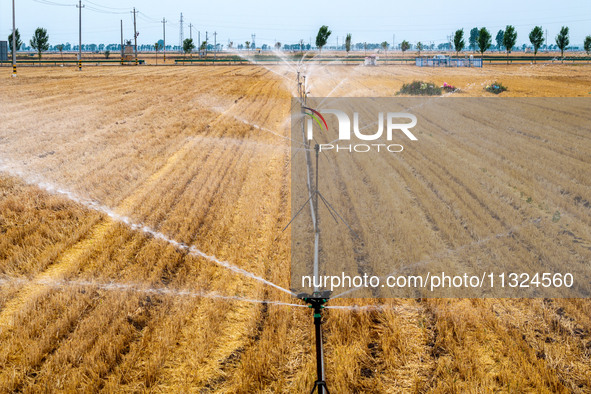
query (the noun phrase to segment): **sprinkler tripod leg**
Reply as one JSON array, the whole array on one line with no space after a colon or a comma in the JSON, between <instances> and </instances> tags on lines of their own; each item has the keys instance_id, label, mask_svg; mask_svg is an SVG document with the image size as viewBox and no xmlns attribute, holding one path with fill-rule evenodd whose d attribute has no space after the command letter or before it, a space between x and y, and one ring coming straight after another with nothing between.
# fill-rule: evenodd
<instances>
[{"instance_id":1,"label":"sprinkler tripod leg","mask_svg":"<svg viewBox=\"0 0 591 394\"><path fill-rule=\"evenodd\" d=\"M323 390L326 391L326 394L330 394L328 389L326 385L326 382L322 381L316 381L314 386L311 392L311 394L315 391L318 386L318 392L319 394L323 394Z\"/></svg>"}]
</instances>

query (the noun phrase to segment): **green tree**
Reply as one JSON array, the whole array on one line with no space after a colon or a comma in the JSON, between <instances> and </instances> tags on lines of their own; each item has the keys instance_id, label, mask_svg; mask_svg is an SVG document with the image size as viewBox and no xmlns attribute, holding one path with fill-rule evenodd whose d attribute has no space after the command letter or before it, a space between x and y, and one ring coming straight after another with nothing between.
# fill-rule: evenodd
<instances>
[{"instance_id":1,"label":"green tree","mask_svg":"<svg viewBox=\"0 0 591 394\"><path fill-rule=\"evenodd\" d=\"M476 27L475 27L470 30L470 35L469 40L470 48L474 51L476 51L476 49L478 38L479 29Z\"/></svg>"},{"instance_id":2,"label":"green tree","mask_svg":"<svg viewBox=\"0 0 591 394\"><path fill-rule=\"evenodd\" d=\"M484 27L479 30L478 37L478 44L479 50L481 54L481 58L483 58L483 56L484 52L490 48L492 44L492 37L491 35L485 27Z\"/></svg>"},{"instance_id":3,"label":"green tree","mask_svg":"<svg viewBox=\"0 0 591 394\"><path fill-rule=\"evenodd\" d=\"M591 35L587 36L586 35L584 42L584 50L585 50L588 56L591 51Z\"/></svg>"},{"instance_id":4,"label":"green tree","mask_svg":"<svg viewBox=\"0 0 591 394\"><path fill-rule=\"evenodd\" d=\"M410 45L408 41L404 40L403 40L400 45L401 50L404 57L404 52L409 49L410 49Z\"/></svg>"},{"instance_id":5,"label":"green tree","mask_svg":"<svg viewBox=\"0 0 591 394\"><path fill-rule=\"evenodd\" d=\"M544 42L543 31L542 27L540 26L535 26L532 30L529 35L529 39L534 49L534 63L536 63L536 59L535 58L539 49L543 43Z\"/></svg>"},{"instance_id":6,"label":"green tree","mask_svg":"<svg viewBox=\"0 0 591 394\"><path fill-rule=\"evenodd\" d=\"M350 33L348 34L347 35L345 41L345 48L348 56L349 53L351 49L351 41L352 37Z\"/></svg>"},{"instance_id":7,"label":"green tree","mask_svg":"<svg viewBox=\"0 0 591 394\"><path fill-rule=\"evenodd\" d=\"M275 48L276 50L280 50L280 49L282 45L280 42L276 42L275 44Z\"/></svg>"},{"instance_id":8,"label":"green tree","mask_svg":"<svg viewBox=\"0 0 591 394\"><path fill-rule=\"evenodd\" d=\"M423 46L422 42L419 41L416 46L418 51L418 55L420 58L421 52L423 50Z\"/></svg>"},{"instance_id":9,"label":"green tree","mask_svg":"<svg viewBox=\"0 0 591 394\"><path fill-rule=\"evenodd\" d=\"M386 41L385 41L381 43L381 46L385 53L387 54L387 50L389 46L389 43Z\"/></svg>"},{"instance_id":10,"label":"green tree","mask_svg":"<svg viewBox=\"0 0 591 394\"><path fill-rule=\"evenodd\" d=\"M31 47L38 52L39 59L41 60L42 52L49 50L49 37L46 29L42 28L37 28L30 42Z\"/></svg>"},{"instance_id":11,"label":"green tree","mask_svg":"<svg viewBox=\"0 0 591 394\"><path fill-rule=\"evenodd\" d=\"M17 29L16 28L15 33L16 49L17 51L22 47L23 43L21 40L19 30ZM12 32L8 37L8 41L9 47L11 52L13 52L12 43Z\"/></svg>"},{"instance_id":12,"label":"green tree","mask_svg":"<svg viewBox=\"0 0 591 394\"><path fill-rule=\"evenodd\" d=\"M249 50L250 50L250 41L246 41L245 44L246 49Z\"/></svg>"},{"instance_id":13,"label":"green tree","mask_svg":"<svg viewBox=\"0 0 591 394\"><path fill-rule=\"evenodd\" d=\"M104 53L105 59L109 59L111 53L110 50L106 50Z\"/></svg>"},{"instance_id":14,"label":"green tree","mask_svg":"<svg viewBox=\"0 0 591 394\"><path fill-rule=\"evenodd\" d=\"M158 56L157 58L158 52L158 51L160 48L160 43L158 42L157 41L154 45L155 52L155 56L156 64L157 66L157 62Z\"/></svg>"},{"instance_id":15,"label":"green tree","mask_svg":"<svg viewBox=\"0 0 591 394\"><path fill-rule=\"evenodd\" d=\"M562 63L564 60L564 51L567 47L569 44L569 28L565 26L563 26L560 31L558 35L556 37L556 43L561 52Z\"/></svg>"},{"instance_id":16,"label":"green tree","mask_svg":"<svg viewBox=\"0 0 591 394\"><path fill-rule=\"evenodd\" d=\"M56 48L60 53L61 58L62 60L62 64L63 62L63 53L64 45L62 44L58 44L57 46L56 44Z\"/></svg>"},{"instance_id":17,"label":"green tree","mask_svg":"<svg viewBox=\"0 0 591 394\"><path fill-rule=\"evenodd\" d=\"M321 52L322 48L326 45L328 39L332 32L328 29L328 26L324 25L319 28L319 29L318 33L316 37L316 45L319 49Z\"/></svg>"},{"instance_id":18,"label":"green tree","mask_svg":"<svg viewBox=\"0 0 591 394\"><path fill-rule=\"evenodd\" d=\"M457 56L458 58L459 56L459 52L463 50L465 45L465 41L463 37L464 36L464 32L463 28L458 30L457 29L454 35L454 44Z\"/></svg>"},{"instance_id":19,"label":"green tree","mask_svg":"<svg viewBox=\"0 0 591 394\"><path fill-rule=\"evenodd\" d=\"M498 31L495 39L497 44L497 50L501 50L503 46L504 32L502 29Z\"/></svg>"},{"instance_id":20,"label":"green tree","mask_svg":"<svg viewBox=\"0 0 591 394\"><path fill-rule=\"evenodd\" d=\"M503 45L505 46L507 54L507 64L509 64L509 54L511 53L512 49L515 45L517 38L517 33L515 30L514 26L510 25L507 25L503 35Z\"/></svg>"},{"instance_id":21,"label":"green tree","mask_svg":"<svg viewBox=\"0 0 591 394\"><path fill-rule=\"evenodd\" d=\"M190 53L188 54L192 54L192 52L195 48L195 46L193 42L193 39L189 38L188 38L183 41L183 50L185 54Z\"/></svg>"}]
</instances>

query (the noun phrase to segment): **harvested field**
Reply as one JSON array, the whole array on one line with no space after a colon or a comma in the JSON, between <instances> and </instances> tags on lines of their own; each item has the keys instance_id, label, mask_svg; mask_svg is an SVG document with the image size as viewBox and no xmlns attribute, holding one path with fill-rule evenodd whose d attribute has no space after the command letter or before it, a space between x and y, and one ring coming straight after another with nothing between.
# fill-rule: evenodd
<instances>
[{"instance_id":1,"label":"harvested field","mask_svg":"<svg viewBox=\"0 0 591 394\"><path fill-rule=\"evenodd\" d=\"M0 392L58 390L68 391L257 392L304 392L313 386L315 367L310 310L277 302L301 304L283 291L219 264L224 261L288 289L290 280L290 234L281 231L290 219L289 103L294 89L293 71L282 67L217 67L87 67L80 73L71 68L20 68L18 78L9 78L10 69L0 70L0 254ZM591 392L591 302L580 299L421 299L417 300L381 299L377 300L338 300L337 305L380 305L366 310L327 310L325 329L327 376L330 392L475 391ZM479 168L479 156L489 160L487 172L478 175L490 190L510 194L520 217L533 219L563 212L562 222L541 230L550 232L567 223L574 238L562 235L576 257L589 259L591 245L590 183L585 171L590 163L591 135L565 135L564 159L576 159L580 166L561 172L549 151L539 148L548 165L535 169L539 178L531 179L524 167L513 171L490 167L492 152L484 152L477 139L468 142L470 153L463 158L448 158L443 167L420 165L428 158L415 156L413 169L401 162L398 170L409 191L398 203L401 208L450 227L437 241L453 249L503 229L480 204L488 193L477 191L450 210L442 200L463 190L464 184L449 182L441 200L417 198L419 191L429 192L430 180ZM309 72L312 95L392 97L404 83L420 80L453 84L461 89L460 97L489 96L482 88L496 79L510 88L501 97L590 97L591 77L588 65L540 65L489 66L482 69L422 69L411 66L363 67L319 66ZM463 229L463 212L474 213L479 228ZM502 144L520 143L525 136L506 136ZM543 245L533 244L541 254L554 252ZM476 251L483 258L493 251L484 246ZM515 182L516 190L508 190L507 182ZM554 180L540 188L540 179ZM515 218L499 215L510 224ZM402 223L413 226L408 216Z\"/></svg>"}]
</instances>

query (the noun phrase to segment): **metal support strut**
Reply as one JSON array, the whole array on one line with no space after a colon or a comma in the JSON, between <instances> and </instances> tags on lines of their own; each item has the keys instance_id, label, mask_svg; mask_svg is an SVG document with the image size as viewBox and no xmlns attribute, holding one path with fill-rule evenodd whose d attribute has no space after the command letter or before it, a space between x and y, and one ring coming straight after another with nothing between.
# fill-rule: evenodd
<instances>
[{"instance_id":1,"label":"metal support strut","mask_svg":"<svg viewBox=\"0 0 591 394\"><path fill-rule=\"evenodd\" d=\"M322 309L324 309L324 304L328 303L330 292L328 291L323 291L321 292L315 292L312 296L306 295L300 295L300 298L307 303L311 305L308 306L313 309L314 313L315 336L316 340L317 377L311 392L311 394L315 392L318 388L318 394L330 394L326 384L324 374L324 362L323 345L321 325L322 323Z\"/></svg>"}]
</instances>

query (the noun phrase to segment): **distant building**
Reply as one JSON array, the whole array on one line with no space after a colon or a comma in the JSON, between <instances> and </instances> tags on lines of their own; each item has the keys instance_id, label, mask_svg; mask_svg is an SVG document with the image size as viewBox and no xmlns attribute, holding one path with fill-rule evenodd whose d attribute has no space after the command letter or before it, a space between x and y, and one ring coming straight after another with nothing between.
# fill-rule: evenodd
<instances>
[{"instance_id":1,"label":"distant building","mask_svg":"<svg viewBox=\"0 0 591 394\"><path fill-rule=\"evenodd\" d=\"M135 57L134 50L135 49L133 45L124 45L124 48L122 61L128 62L132 62L133 61Z\"/></svg>"},{"instance_id":2,"label":"distant building","mask_svg":"<svg viewBox=\"0 0 591 394\"><path fill-rule=\"evenodd\" d=\"M377 64L377 56L375 55L372 55L365 57L364 64L366 66L376 66Z\"/></svg>"},{"instance_id":3,"label":"distant building","mask_svg":"<svg viewBox=\"0 0 591 394\"><path fill-rule=\"evenodd\" d=\"M6 41L0 41L0 61L7 61L8 59L8 42Z\"/></svg>"}]
</instances>

